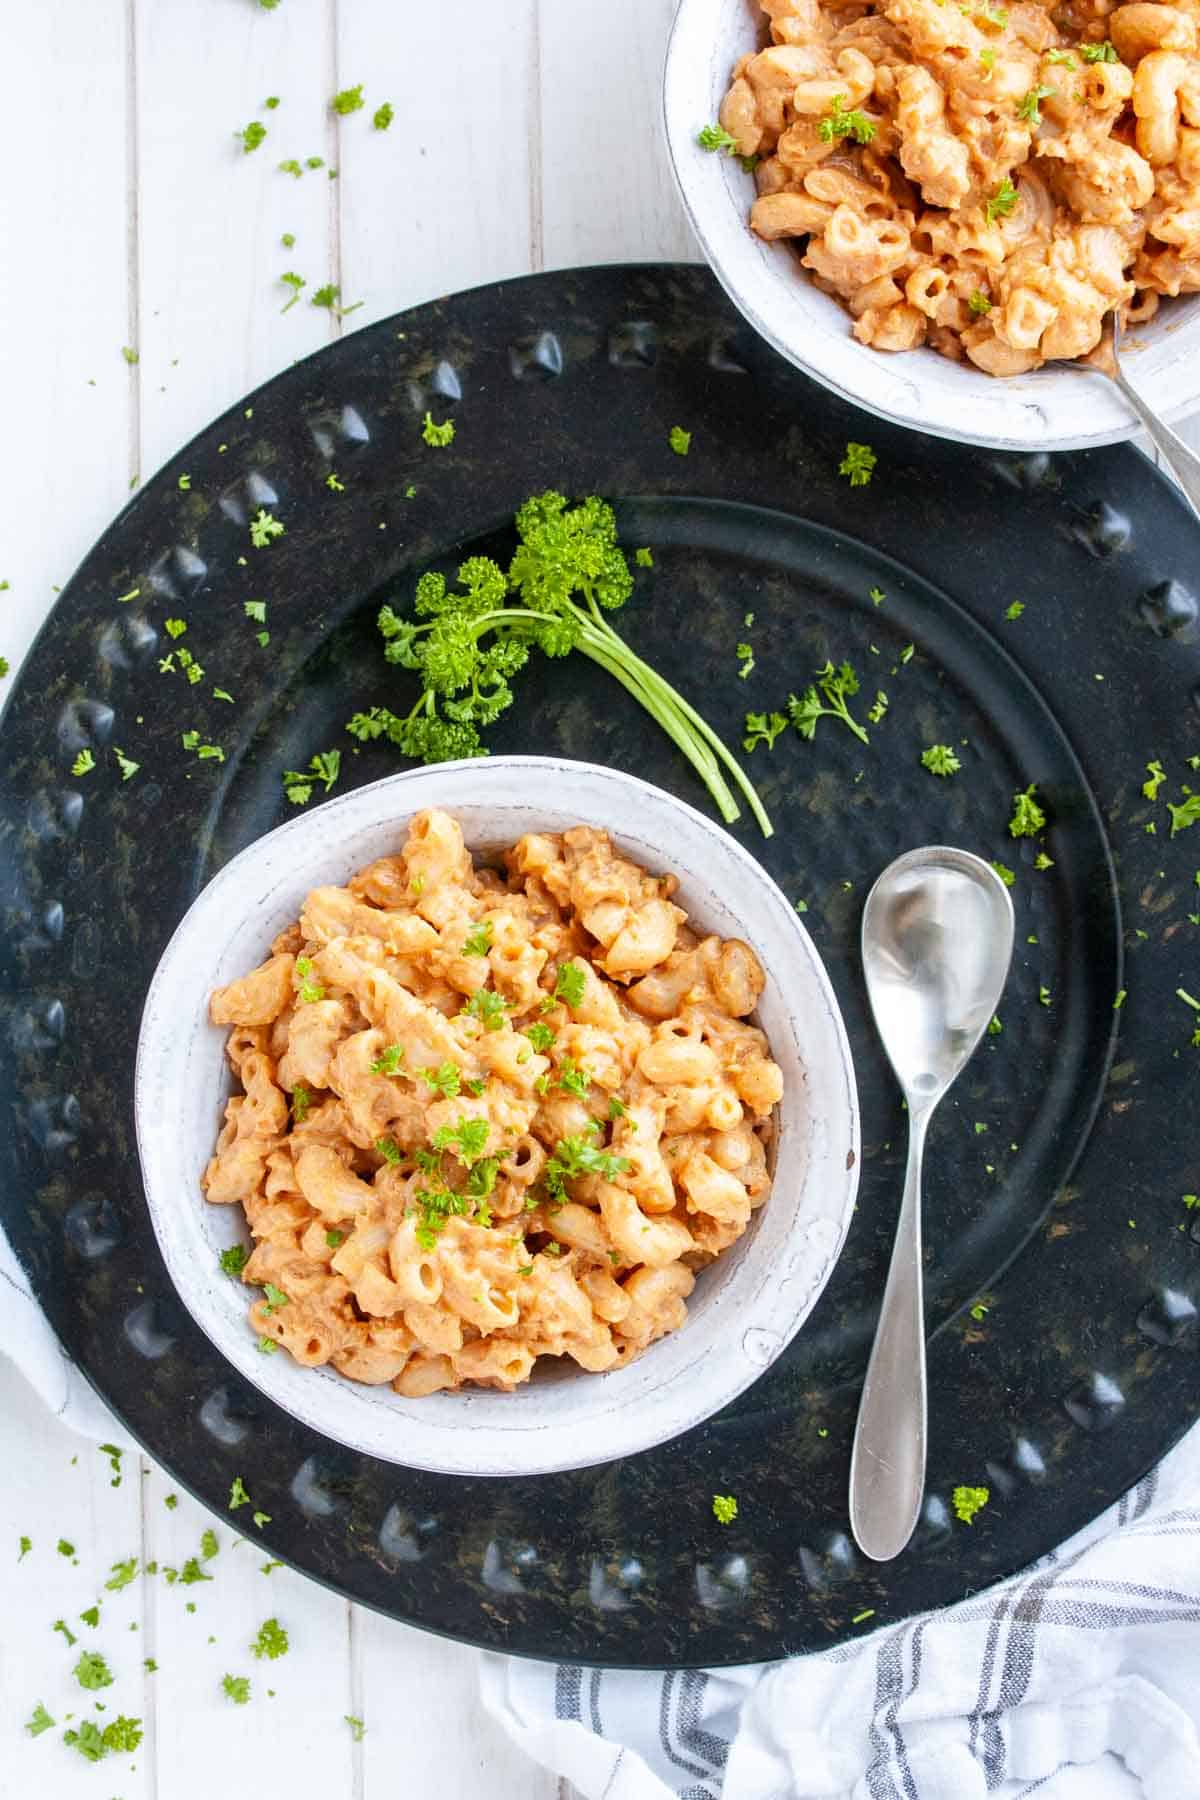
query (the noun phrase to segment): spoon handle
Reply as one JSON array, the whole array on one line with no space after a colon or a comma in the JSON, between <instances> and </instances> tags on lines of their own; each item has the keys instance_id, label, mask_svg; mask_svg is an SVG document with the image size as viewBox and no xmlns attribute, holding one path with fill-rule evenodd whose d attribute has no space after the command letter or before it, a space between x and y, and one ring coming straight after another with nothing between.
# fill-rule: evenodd
<instances>
[{"instance_id":1,"label":"spoon handle","mask_svg":"<svg viewBox=\"0 0 1200 1800\"><path fill-rule=\"evenodd\" d=\"M1118 366L1114 379L1131 407L1140 420L1195 510L1200 514L1200 457L1146 404Z\"/></svg>"},{"instance_id":2,"label":"spoon handle","mask_svg":"<svg viewBox=\"0 0 1200 1800\"><path fill-rule=\"evenodd\" d=\"M905 1547L915 1527L921 1507L925 1477L927 1414L921 1235L921 1178L928 1111L911 1114L907 1168L896 1238L874 1344L868 1366L854 1438L850 1479L850 1517L853 1534L861 1549L874 1561L892 1560Z\"/></svg>"}]
</instances>

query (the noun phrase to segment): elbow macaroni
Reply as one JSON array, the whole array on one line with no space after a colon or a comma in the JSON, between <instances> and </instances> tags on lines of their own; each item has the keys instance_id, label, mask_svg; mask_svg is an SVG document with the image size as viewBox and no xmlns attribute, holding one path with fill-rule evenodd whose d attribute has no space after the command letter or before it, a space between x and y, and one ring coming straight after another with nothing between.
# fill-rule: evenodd
<instances>
[{"instance_id":1,"label":"elbow macaroni","mask_svg":"<svg viewBox=\"0 0 1200 1800\"><path fill-rule=\"evenodd\" d=\"M719 116L739 155L758 160L750 229L766 240L804 240L801 261L820 288L846 304L859 342L887 352L927 346L995 375L1022 373L1048 361L1084 357L1097 347L1108 311L1139 322L1153 316L1161 296L1200 291L1200 0L1181 5L1064 0L1052 10L1031 0L854 0L759 0L769 20L769 47L739 59Z\"/></svg>"},{"instance_id":2,"label":"elbow macaroni","mask_svg":"<svg viewBox=\"0 0 1200 1800\"><path fill-rule=\"evenodd\" d=\"M209 1202L242 1205L254 1243L242 1280L263 1289L248 1313L264 1349L281 1345L306 1367L329 1363L347 1377L414 1397L473 1383L508 1391L528 1379L539 1356L567 1356L591 1372L622 1365L683 1321L696 1272L740 1236L768 1192L767 1152L783 1081L762 1033L748 1021L764 985L760 964L744 942L698 936L673 900L674 880L652 877L615 851L606 833L585 828L523 838L505 856L507 879L474 868L455 820L435 810L414 817L402 852L365 868L343 888L317 888L266 963L211 996L213 1022L231 1027L227 1055L240 1082L202 1182Z\"/></svg>"}]
</instances>

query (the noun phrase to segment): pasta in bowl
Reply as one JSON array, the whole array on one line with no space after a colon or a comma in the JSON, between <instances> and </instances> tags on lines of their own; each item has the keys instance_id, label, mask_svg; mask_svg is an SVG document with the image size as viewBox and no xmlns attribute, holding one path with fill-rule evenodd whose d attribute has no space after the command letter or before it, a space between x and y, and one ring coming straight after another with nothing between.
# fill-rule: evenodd
<instances>
[{"instance_id":1,"label":"pasta in bowl","mask_svg":"<svg viewBox=\"0 0 1200 1800\"><path fill-rule=\"evenodd\" d=\"M1137 424L1115 390L1066 366L1097 346L1107 312L1120 309L1135 356L1132 378L1159 412L1178 417L1200 404L1197 302L1200 272L1194 140L1200 143L1200 62L1193 14L1169 5L910 0L681 0L668 57L665 98L668 139L684 199L713 268L750 320L775 347L834 390L880 414L938 435L1018 448L1075 448L1133 436Z\"/></svg>"},{"instance_id":2,"label":"pasta in bowl","mask_svg":"<svg viewBox=\"0 0 1200 1800\"><path fill-rule=\"evenodd\" d=\"M199 897L167 950L148 997L137 1061L138 1136L149 1204L170 1271L195 1316L237 1369L296 1415L350 1446L418 1466L472 1474L519 1474L603 1460L665 1440L734 1398L770 1362L805 1318L840 1249L857 1182L857 1112L846 1040L826 977L794 912L763 871L719 827L668 796L615 772L540 759L498 758L413 771L336 799L244 850Z\"/></svg>"}]
</instances>

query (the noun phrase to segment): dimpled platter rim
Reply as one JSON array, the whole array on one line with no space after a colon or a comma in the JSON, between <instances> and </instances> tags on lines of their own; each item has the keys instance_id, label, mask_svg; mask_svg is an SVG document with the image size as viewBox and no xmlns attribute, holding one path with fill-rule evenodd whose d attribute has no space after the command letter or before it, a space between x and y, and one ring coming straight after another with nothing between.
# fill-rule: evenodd
<instances>
[{"instance_id":1,"label":"dimpled platter rim","mask_svg":"<svg viewBox=\"0 0 1200 1800\"><path fill-rule=\"evenodd\" d=\"M1200 744L1196 525L1181 500L1136 452L978 456L869 422L780 362L742 322L704 269L669 266L562 272L459 295L381 323L298 365L216 421L130 503L62 594L7 700L0 791L0 1068L15 1099L16 1131L0 1135L4 1224L62 1341L136 1437L217 1512L239 1472L271 1519L263 1543L337 1591L423 1627L516 1653L631 1666L734 1664L819 1647L919 1608L951 1602L1041 1556L1131 1485L1198 1416L1197 1255L1176 1197L1197 1184L1185 1102L1191 1072L1173 990L1187 983L1188 840L1147 835L1141 761L1157 754L1173 775ZM173 1296L137 1183L130 1081L142 998L165 941L209 874L285 815L278 775L339 735L349 706L393 697L370 618L380 594L403 596L412 571L487 537L548 479L567 491L629 496L630 543L654 542L657 564L621 629L687 687L732 742L746 704L773 703L825 654L886 652L892 733L866 763L846 732L751 763L780 827L768 845L744 821L736 832L807 914L842 1007L859 1077L864 1153L858 1208L842 1258L804 1333L739 1402L673 1445L602 1468L525 1483L449 1480L351 1454L294 1423L223 1363ZM888 856L923 840L963 842L1016 865L1020 941L1004 1029L978 1070L995 1103L986 1138L947 1112L929 1169L931 1443L928 1503L913 1547L887 1568L863 1567L845 1533L845 1488L854 1405L895 1212L902 1115L876 1053L851 952L864 885ZM1112 844L1071 852L1080 777L1055 791L1054 871L1035 881L1032 848L1008 842L995 797L1046 775L1041 752L995 741L967 779L939 785L907 772L925 734L988 723L977 699L938 680L951 596L1051 701ZM1054 983L1093 985L1079 1022L1092 1045L1074 1116L1100 1107L1077 1168L1048 1177L1042 1226L1001 1247L981 1295L971 1257L951 1280L938 1263L1022 1186L1023 1159L1004 1142L1018 1102L1034 1122L1041 1061L1039 963L1055 943ZM519 704L493 734L496 750L542 749L625 767L701 805L705 798L662 735L585 665L565 685L528 671ZM741 558L650 536L656 498L798 512L840 544L840 572L814 539L802 561L773 569L750 529ZM164 613L187 614L193 640L240 705L209 710L157 672ZM177 747L180 726L221 720L227 763L192 765ZM848 438L870 440L880 459L870 489L851 491L836 473ZM988 1482L993 1499L969 1530L953 1524L948 1496L962 1480ZM287 520L287 535L260 556L248 545L247 516L263 504ZM240 603L269 591L271 654L259 659ZM753 607L760 672L742 687L732 650ZM427 451L419 424L426 408L459 420L452 448ZM889 672L907 636L923 686L914 705ZM347 784L390 772L378 750L345 761ZM128 785L112 780L114 742L144 763ZM75 783L69 765L88 746L109 774ZM714 1490L741 1496L732 1527L712 1520ZM1112 984L1129 987L1112 1058ZM666 442L675 423L693 432L687 459ZM889 602L863 616L875 581Z\"/></svg>"}]
</instances>

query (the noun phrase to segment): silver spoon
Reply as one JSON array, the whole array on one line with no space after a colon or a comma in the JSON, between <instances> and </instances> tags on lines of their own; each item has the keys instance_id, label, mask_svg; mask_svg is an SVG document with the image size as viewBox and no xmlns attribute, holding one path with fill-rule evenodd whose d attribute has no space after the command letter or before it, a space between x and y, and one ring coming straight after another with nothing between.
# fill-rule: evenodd
<instances>
[{"instance_id":1,"label":"silver spoon","mask_svg":"<svg viewBox=\"0 0 1200 1800\"><path fill-rule=\"evenodd\" d=\"M855 1539L868 1557L881 1562L897 1556L907 1543L918 1519L924 1491L927 1417L921 1233L921 1183L924 1143L932 1114L972 1054L994 1014L1007 977L1013 945L1014 917L1008 890L993 869L978 857L954 848L935 846L911 851L887 866L868 895L862 922L862 949L867 986L876 1024L908 1105L910 1138L906 1176L894 1249L856 1426L850 1476L850 1518Z\"/></svg>"},{"instance_id":2,"label":"silver spoon","mask_svg":"<svg viewBox=\"0 0 1200 1800\"><path fill-rule=\"evenodd\" d=\"M1116 313L1111 313L1106 320L1101 342L1089 357L1057 366L1075 368L1087 372L1103 374L1115 384L1152 439L1169 469L1195 510L1200 514L1200 458L1159 416L1130 383L1120 364L1121 326Z\"/></svg>"}]
</instances>

